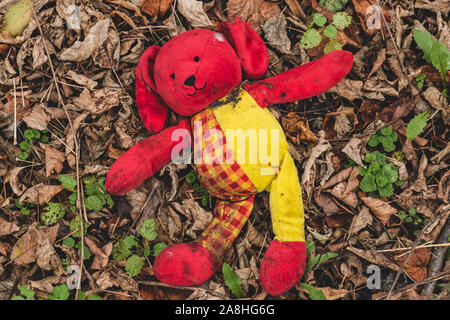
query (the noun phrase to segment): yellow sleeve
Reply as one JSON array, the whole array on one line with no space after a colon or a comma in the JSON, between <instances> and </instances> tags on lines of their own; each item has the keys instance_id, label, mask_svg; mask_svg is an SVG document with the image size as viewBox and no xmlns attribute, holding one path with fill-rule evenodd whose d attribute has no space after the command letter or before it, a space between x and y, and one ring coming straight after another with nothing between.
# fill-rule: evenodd
<instances>
[{"instance_id":1,"label":"yellow sleeve","mask_svg":"<svg viewBox=\"0 0 450 320\"><path fill-rule=\"evenodd\" d=\"M270 207L273 227L275 238L280 241L305 241L304 234L304 213L301 190L298 174L293 159L287 151L281 165L278 176L274 179L270 187Z\"/></svg>"}]
</instances>

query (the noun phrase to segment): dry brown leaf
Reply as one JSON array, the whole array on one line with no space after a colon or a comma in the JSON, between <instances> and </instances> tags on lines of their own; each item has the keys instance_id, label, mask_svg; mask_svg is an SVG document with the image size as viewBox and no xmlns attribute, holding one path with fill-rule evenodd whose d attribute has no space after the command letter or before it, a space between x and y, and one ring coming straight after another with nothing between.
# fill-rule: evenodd
<instances>
[{"instance_id":1,"label":"dry brown leaf","mask_svg":"<svg viewBox=\"0 0 450 320\"><path fill-rule=\"evenodd\" d=\"M38 246L44 239L48 239L51 244L55 241L59 226L58 224L52 227L48 227L42 228L37 230L34 224L29 227L27 232L18 240L12 249L10 256L10 259L17 265L22 265L31 263L35 261L38 257L37 252Z\"/></svg>"},{"instance_id":2,"label":"dry brown leaf","mask_svg":"<svg viewBox=\"0 0 450 320\"><path fill-rule=\"evenodd\" d=\"M111 256L113 246L113 242L111 242L107 244L101 249L99 248L93 240L88 237L85 238L86 244L90 250L95 256L94 255L93 261L91 265L91 269L96 270L102 270L108 265L109 259L110 254Z\"/></svg>"},{"instance_id":3,"label":"dry brown leaf","mask_svg":"<svg viewBox=\"0 0 450 320\"><path fill-rule=\"evenodd\" d=\"M318 138L310 129L307 119L299 116L293 112L289 112L286 117L282 117L282 124L286 132L287 137L291 139L291 141L299 145L301 140L302 141L317 142Z\"/></svg>"},{"instance_id":4,"label":"dry brown leaf","mask_svg":"<svg viewBox=\"0 0 450 320\"><path fill-rule=\"evenodd\" d=\"M7 221L0 217L0 236L2 236L7 235L19 230L19 228L16 223Z\"/></svg>"},{"instance_id":5,"label":"dry brown leaf","mask_svg":"<svg viewBox=\"0 0 450 320\"><path fill-rule=\"evenodd\" d=\"M441 93L439 90L434 87L428 87L423 93L424 98L429 102L432 107L438 109L438 110L442 110L447 108L448 104L445 98Z\"/></svg>"},{"instance_id":6,"label":"dry brown leaf","mask_svg":"<svg viewBox=\"0 0 450 320\"><path fill-rule=\"evenodd\" d=\"M227 10L228 20L233 21L237 17L244 21L248 22L251 26L257 33L261 33L261 27L268 19L279 16L281 13L281 11L276 3L262 0L231 0L227 2Z\"/></svg>"},{"instance_id":7,"label":"dry brown leaf","mask_svg":"<svg viewBox=\"0 0 450 320\"><path fill-rule=\"evenodd\" d=\"M357 124L357 118L353 110L353 108L340 106L335 112L326 113L322 126L326 133L325 138L328 139L332 139L336 137L342 138L350 132Z\"/></svg>"},{"instance_id":8,"label":"dry brown leaf","mask_svg":"<svg viewBox=\"0 0 450 320\"><path fill-rule=\"evenodd\" d=\"M371 225L373 221L373 218L368 208L364 206L356 217L355 215L349 229L349 235L352 235L357 233L368 225Z\"/></svg>"},{"instance_id":9,"label":"dry brown leaf","mask_svg":"<svg viewBox=\"0 0 450 320\"><path fill-rule=\"evenodd\" d=\"M352 171L352 167L349 167L342 170L338 173L330 178L327 182L320 187L322 189L327 189L337 184L347 180L349 177Z\"/></svg>"},{"instance_id":10,"label":"dry brown leaf","mask_svg":"<svg viewBox=\"0 0 450 320\"><path fill-rule=\"evenodd\" d=\"M49 202L53 197L65 188L61 185L44 185L43 183L39 183L26 190L19 200L19 203L25 202L29 203L38 204L45 204Z\"/></svg>"},{"instance_id":11,"label":"dry brown leaf","mask_svg":"<svg viewBox=\"0 0 450 320\"><path fill-rule=\"evenodd\" d=\"M354 166L350 174L347 184L344 194L346 194L357 191L358 188L360 183L358 178L357 178L359 175L359 168Z\"/></svg>"},{"instance_id":12,"label":"dry brown leaf","mask_svg":"<svg viewBox=\"0 0 450 320\"><path fill-rule=\"evenodd\" d=\"M84 86L88 89L92 91L97 86L97 82L89 78L84 75L80 74L78 74L72 70L69 70L67 74L67 77L72 80L78 84L82 86Z\"/></svg>"},{"instance_id":13,"label":"dry brown leaf","mask_svg":"<svg viewBox=\"0 0 450 320\"><path fill-rule=\"evenodd\" d=\"M63 168L63 163L65 159L65 154L62 152L54 148L47 144L46 146L45 144L45 156L46 172L46 176L48 177L53 174L59 174Z\"/></svg>"},{"instance_id":14,"label":"dry brown leaf","mask_svg":"<svg viewBox=\"0 0 450 320\"><path fill-rule=\"evenodd\" d=\"M213 25L207 14L206 14L204 10L202 1L192 0L178 0L178 9L183 16L189 21L194 28L211 26Z\"/></svg>"},{"instance_id":15,"label":"dry brown leaf","mask_svg":"<svg viewBox=\"0 0 450 320\"><path fill-rule=\"evenodd\" d=\"M31 111L24 115L23 119L29 128L40 130L46 130L47 126L51 119L50 117L40 105L36 104L31 110Z\"/></svg>"},{"instance_id":16,"label":"dry brown leaf","mask_svg":"<svg viewBox=\"0 0 450 320\"><path fill-rule=\"evenodd\" d=\"M317 289L322 291L324 295L327 300L336 300L345 297L348 293L349 292L345 289L335 289L328 287L317 287Z\"/></svg>"},{"instance_id":17,"label":"dry brown leaf","mask_svg":"<svg viewBox=\"0 0 450 320\"><path fill-rule=\"evenodd\" d=\"M153 17L159 16L160 17L164 16L164 15L170 7L173 2L173 0L143 0L141 3L141 7L142 11Z\"/></svg>"},{"instance_id":18,"label":"dry brown leaf","mask_svg":"<svg viewBox=\"0 0 450 320\"><path fill-rule=\"evenodd\" d=\"M411 256L406 263L404 267L405 272L413 279L418 282L425 280L427 277L427 266L431 258L431 251L427 248L418 248L414 250ZM399 266L402 266L409 254L407 251L399 253L398 250L394 258Z\"/></svg>"},{"instance_id":19,"label":"dry brown leaf","mask_svg":"<svg viewBox=\"0 0 450 320\"><path fill-rule=\"evenodd\" d=\"M361 153L361 146L360 148L361 141L360 139L352 137L348 143L346 144L342 150L348 157L354 161L359 165L363 166L363 165L360 153Z\"/></svg>"},{"instance_id":20,"label":"dry brown leaf","mask_svg":"<svg viewBox=\"0 0 450 320\"><path fill-rule=\"evenodd\" d=\"M363 29L368 35L373 35L383 27L385 26L384 20L379 13L381 13L380 8L375 0L352 0L355 10L360 21ZM383 8L381 8L383 14L388 24L390 24L392 16L391 13Z\"/></svg>"},{"instance_id":21,"label":"dry brown leaf","mask_svg":"<svg viewBox=\"0 0 450 320\"><path fill-rule=\"evenodd\" d=\"M362 197L361 199L370 209L383 225L387 225L392 214L397 214L398 210L394 208L387 203L379 199L374 198L370 197Z\"/></svg>"},{"instance_id":22,"label":"dry brown leaf","mask_svg":"<svg viewBox=\"0 0 450 320\"><path fill-rule=\"evenodd\" d=\"M26 186L20 183L20 180L19 175L21 170L25 168L26 167L16 167L10 171L6 174L4 182L9 182L12 189L15 194L19 196L26 190Z\"/></svg>"},{"instance_id":23,"label":"dry brown leaf","mask_svg":"<svg viewBox=\"0 0 450 320\"><path fill-rule=\"evenodd\" d=\"M327 194L320 191L320 190L315 192L315 198L314 198L316 202L322 209L324 213L328 216L341 212L343 210L334 202L332 197Z\"/></svg>"},{"instance_id":24,"label":"dry brown leaf","mask_svg":"<svg viewBox=\"0 0 450 320\"><path fill-rule=\"evenodd\" d=\"M65 150L67 162L68 163L70 167L74 169L76 165L76 161L74 153L75 151L75 142L76 136L74 136L78 134L78 131L83 123L83 122L89 114L88 112L85 112L80 115L76 117L74 121L73 120L72 130L69 130L68 134L67 134L65 143L66 147L66 152Z\"/></svg>"},{"instance_id":25,"label":"dry brown leaf","mask_svg":"<svg viewBox=\"0 0 450 320\"><path fill-rule=\"evenodd\" d=\"M331 145L324 137L325 133L322 130L319 134L319 141L311 150L309 157L306 161L304 167L303 176L302 174L301 182L307 195L307 198L310 198L312 189L312 184L315 179L311 179L311 174L313 165L315 164L315 160L324 152L331 149Z\"/></svg>"},{"instance_id":26,"label":"dry brown leaf","mask_svg":"<svg viewBox=\"0 0 450 320\"><path fill-rule=\"evenodd\" d=\"M87 59L98 49L103 45L108 36L108 31L110 24L111 19L107 18L97 22L94 26L92 26L88 33L83 41L76 41L71 47L64 50L60 55L60 60L67 61L74 61L81 62Z\"/></svg>"},{"instance_id":27,"label":"dry brown leaf","mask_svg":"<svg viewBox=\"0 0 450 320\"><path fill-rule=\"evenodd\" d=\"M304 21L306 20L306 16L302 8L297 1L298 0L288 0L284 1L286 2L294 15L295 16L298 18L299 18Z\"/></svg>"},{"instance_id":28,"label":"dry brown leaf","mask_svg":"<svg viewBox=\"0 0 450 320\"><path fill-rule=\"evenodd\" d=\"M443 174L439 182L438 188L438 192L437 197L445 203L449 203L450 187L450 178L449 180L450 174L450 170L449 170Z\"/></svg>"},{"instance_id":29,"label":"dry brown leaf","mask_svg":"<svg viewBox=\"0 0 450 320\"><path fill-rule=\"evenodd\" d=\"M204 209L195 201L191 199L183 199L182 204L175 202L171 204L175 209L185 215L189 220L193 221L192 225L185 233L194 239L198 239L197 238L196 232L205 230L208 227L212 220L213 216L211 212Z\"/></svg>"},{"instance_id":30,"label":"dry brown leaf","mask_svg":"<svg viewBox=\"0 0 450 320\"><path fill-rule=\"evenodd\" d=\"M50 242L48 238L44 236L40 236L38 241L38 245L36 250L37 260L37 264L42 270L46 270L48 271L53 270L54 274L59 276L65 273L64 269L62 265L60 257L57 254L53 246Z\"/></svg>"},{"instance_id":31,"label":"dry brown leaf","mask_svg":"<svg viewBox=\"0 0 450 320\"><path fill-rule=\"evenodd\" d=\"M84 110L88 111L94 115L98 115L114 107L118 106L120 102L119 97L121 90L109 88L104 88L96 90L91 93L85 88L82 92L79 97L74 99L74 104Z\"/></svg>"},{"instance_id":32,"label":"dry brown leaf","mask_svg":"<svg viewBox=\"0 0 450 320\"><path fill-rule=\"evenodd\" d=\"M336 185L335 185L331 192L332 195L343 202L344 203L353 208L356 208L358 204L358 199L356 193L357 192L352 192L348 193L344 192L346 191L347 183L343 182Z\"/></svg>"},{"instance_id":33,"label":"dry brown leaf","mask_svg":"<svg viewBox=\"0 0 450 320\"><path fill-rule=\"evenodd\" d=\"M398 265L391 261L384 255L381 253L375 251L369 250L364 250L353 247L347 247L346 249L351 252L364 259L370 262L390 269L394 271L398 271L400 269Z\"/></svg>"},{"instance_id":34,"label":"dry brown leaf","mask_svg":"<svg viewBox=\"0 0 450 320\"><path fill-rule=\"evenodd\" d=\"M384 48L382 48L379 52L376 60L373 65L371 70L368 75L367 78L369 78L379 69L386 59L386 49Z\"/></svg>"},{"instance_id":35,"label":"dry brown leaf","mask_svg":"<svg viewBox=\"0 0 450 320\"><path fill-rule=\"evenodd\" d=\"M286 28L287 24L286 19L283 15L278 15L267 20L262 27L264 32L264 36L270 46L271 46L279 51L284 54L291 54L291 42L288 38Z\"/></svg>"},{"instance_id":36,"label":"dry brown leaf","mask_svg":"<svg viewBox=\"0 0 450 320\"><path fill-rule=\"evenodd\" d=\"M353 80L346 78L345 78L329 90L328 91L328 92L332 92L338 94L338 95L347 99L350 101L352 101L356 99L361 99L363 96L362 90L363 86L363 82L359 80Z\"/></svg>"}]
</instances>

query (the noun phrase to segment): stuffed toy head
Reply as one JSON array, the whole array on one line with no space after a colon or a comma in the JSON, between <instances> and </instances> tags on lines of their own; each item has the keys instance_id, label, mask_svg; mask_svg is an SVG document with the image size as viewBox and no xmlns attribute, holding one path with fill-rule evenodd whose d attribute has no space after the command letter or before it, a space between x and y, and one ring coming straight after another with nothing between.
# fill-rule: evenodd
<instances>
[{"instance_id":1,"label":"stuffed toy head","mask_svg":"<svg viewBox=\"0 0 450 320\"><path fill-rule=\"evenodd\" d=\"M167 284L177 286L201 284L210 278L219 268L225 255L244 226L252 210L256 193L270 191L270 209L275 237L266 252L260 267L260 279L264 289L273 295L278 295L293 287L302 278L306 258L303 205L297 170L281 127L266 106L305 99L326 91L340 81L351 70L353 58L351 53L344 51L334 51L315 61L302 65L270 78L241 84L243 76L250 80L260 79L266 74L269 63L268 52L262 40L248 24L237 19L234 23L225 22L218 25L218 33L210 30L195 30L184 32L160 47L150 47L141 56L136 71L136 100L139 113L144 124L154 135L141 141L121 156L113 165L107 175L106 188L112 194L123 195L153 175L182 150L194 143L194 163L201 185L216 199L214 210L215 216L211 223L194 242L173 245L166 248L157 256L153 268L156 277ZM180 115L189 117L175 126L164 129L169 108ZM244 143L243 148L235 147L235 138ZM247 137L252 143L246 146Z\"/></svg>"}]
</instances>

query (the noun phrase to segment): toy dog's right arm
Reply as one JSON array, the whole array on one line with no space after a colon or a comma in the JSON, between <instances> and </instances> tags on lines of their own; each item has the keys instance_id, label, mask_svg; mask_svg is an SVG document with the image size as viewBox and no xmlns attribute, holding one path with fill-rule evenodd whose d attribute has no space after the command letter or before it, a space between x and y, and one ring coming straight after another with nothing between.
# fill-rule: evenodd
<instances>
[{"instance_id":1,"label":"toy dog's right arm","mask_svg":"<svg viewBox=\"0 0 450 320\"><path fill-rule=\"evenodd\" d=\"M185 119L178 124L148 138L141 141L124 153L112 166L107 174L105 186L108 192L115 195L122 195L141 184L143 181L152 176L167 163L171 160L172 152L176 146L178 151L188 146L191 141L191 134L190 121Z\"/></svg>"},{"instance_id":2,"label":"toy dog's right arm","mask_svg":"<svg viewBox=\"0 0 450 320\"><path fill-rule=\"evenodd\" d=\"M251 84L246 85L244 88L256 101L263 108L271 105L296 101L314 96L324 92L328 90L342 80L350 71L352 67L353 59L352 53L340 50L331 52L319 59L289 70L276 76L261 80Z\"/></svg>"}]
</instances>

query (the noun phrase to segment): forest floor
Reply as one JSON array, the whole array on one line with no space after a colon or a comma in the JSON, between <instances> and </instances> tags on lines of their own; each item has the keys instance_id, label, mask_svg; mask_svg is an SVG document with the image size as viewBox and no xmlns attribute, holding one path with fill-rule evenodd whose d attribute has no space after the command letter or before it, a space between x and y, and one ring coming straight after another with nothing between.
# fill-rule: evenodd
<instances>
[{"instance_id":1,"label":"forest floor","mask_svg":"<svg viewBox=\"0 0 450 320\"><path fill-rule=\"evenodd\" d=\"M0 299L234 299L238 296L245 299L448 299L450 290L450 260L447 251L450 240L450 167L450 112L445 81L450 58L449 0L385 1L369 0L203 0L108 0L104 1L68 0L21 0L19 5L29 7L16 18L4 13L17 0L0 0L0 24L9 19L17 20L12 27L22 29L14 37L3 28L0 36ZM158 281L151 270L155 257L165 246L195 240L211 220L214 199L200 189L192 166L169 164L139 187L120 197L107 194L104 185L106 172L118 157L139 141L149 136L138 115L134 93L135 66L144 49L153 45L161 46L181 32L198 27L214 29L219 21L233 21L236 16L252 25L265 41L270 53L269 77L320 57L326 52L341 47L354 53L354 68L343 81L327 92L306 100L269 107L284 128L301 180L306 220L305 228L308 252L307 269L301 281L285 294L274 298L264 291L259 282L259 265L273 237L267 192L257 195L252 215L224 261L234 272L224 274L221 269L200 287L172 288ZM176 124L182 117L171 112L168 125ZM73 288L81 280L80 289Z\"/></svg>"}]
</instances>

